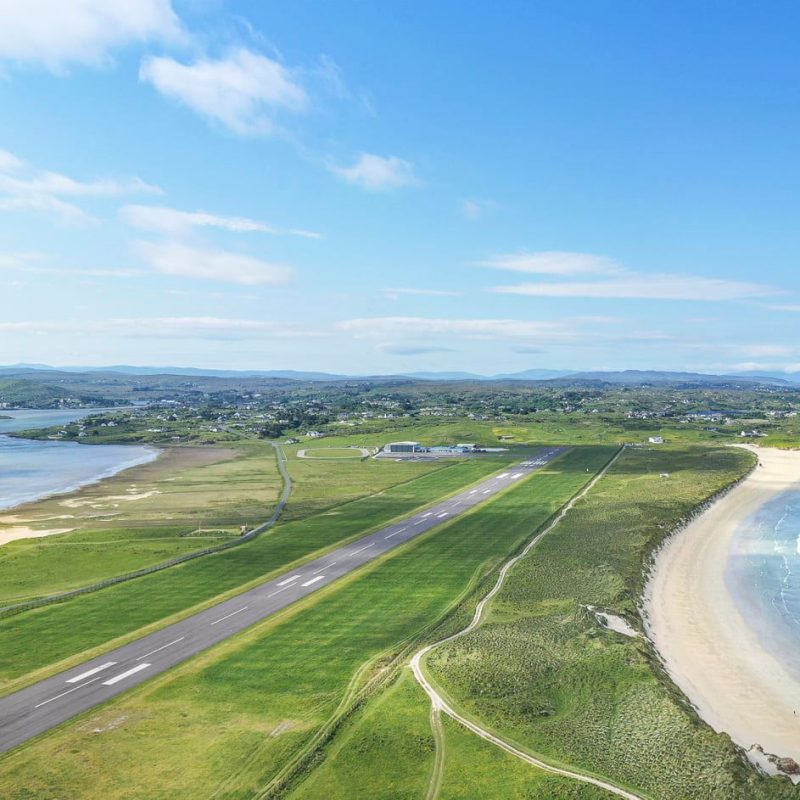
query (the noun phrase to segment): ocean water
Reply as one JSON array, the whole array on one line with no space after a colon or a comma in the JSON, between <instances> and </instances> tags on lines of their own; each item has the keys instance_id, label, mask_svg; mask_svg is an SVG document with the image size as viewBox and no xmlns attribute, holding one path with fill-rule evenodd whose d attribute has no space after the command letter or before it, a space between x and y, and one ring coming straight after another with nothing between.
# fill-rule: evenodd
<instances>
[{"instance_id":1,"label":"ocean water","mask_svg":"<svg viewBox=\"0 0 800 800\"><path fill-rule=\"evenodd\" d=\"M742 615L758 636L763 646L780 660L782 664L800 679L800 482L797 487L782 493L764 505L738 528L731 542L729 563L726 573L726 582Z\"/></svg>"},{"instance_id":2,"label":"ocean water","mask_svg":"<svg viewBox=\"0 0 800 800\"><path fill-rule=\"evenodd\" d=\"M0 419L0 511L43 497L70 491L114 474L124 469L154 460L159 453L152 448L134 445L85 445L74 442L26 440L13 438L1 434L32 428L64 424L87 415L89 411L14 411L0 411L13 419Z\"/></svg>"}]
</instances>

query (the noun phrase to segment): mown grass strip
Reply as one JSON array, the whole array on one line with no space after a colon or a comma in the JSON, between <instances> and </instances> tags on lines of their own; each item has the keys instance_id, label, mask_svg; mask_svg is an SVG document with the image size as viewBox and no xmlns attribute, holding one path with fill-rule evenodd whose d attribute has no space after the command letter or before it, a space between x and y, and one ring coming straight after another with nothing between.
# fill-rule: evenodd
<instances>
[{"instance_id":1,"label":"mown grass strip","mask_svg":"<svg viewBox=\"0 0 800 800\"><path fill-rule=\"evenodd\" d=\"M397 517L455 491L499 467L496 460L474 460L458 463L379 493L341 506L335 516L328 512L304 520L278 525L267 534L239 547L55 605L29 611L0 620L0 679L6 692L21 686L20 677L28 682L69 663L64 661L110 643L152 625L161 625L227 593L234 593L282 568L384 524Z\"/></svg>"}]
</instances>

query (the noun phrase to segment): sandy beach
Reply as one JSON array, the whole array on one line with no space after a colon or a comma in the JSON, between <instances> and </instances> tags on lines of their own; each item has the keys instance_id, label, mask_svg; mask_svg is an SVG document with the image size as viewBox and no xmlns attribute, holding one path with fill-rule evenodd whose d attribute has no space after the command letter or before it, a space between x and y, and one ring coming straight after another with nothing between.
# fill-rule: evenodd
<instances>
[{"instance_id":1,"label":"sandy beach","mask_svg":"<svg viewBox=\"0 0 800 800\"><path fill-rule=\"evenodd\" d=\"M755 448L761 464L749 477L669 541L659 555L646 592L647 631L661 655L672 678L694 704L702 718L716 730L727 732L736 743L748 750L757 744L767 753L800 761L800 683L765 649L739 611L724 581L731 539L738 527L766 502L800 482L800 452ZM750 757L772 772L775 768L756 750L751 750Z\"/></svg>"}]
</instances>

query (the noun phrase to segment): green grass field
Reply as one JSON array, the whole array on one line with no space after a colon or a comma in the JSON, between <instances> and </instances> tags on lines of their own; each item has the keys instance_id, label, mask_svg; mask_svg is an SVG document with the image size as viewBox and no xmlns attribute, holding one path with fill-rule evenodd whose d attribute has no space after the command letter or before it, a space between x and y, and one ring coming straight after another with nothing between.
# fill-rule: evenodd
<instances>
[{"instance_id":1,"label":"green grass field","mask_svg":"<svg viewBox=\"0 0 800 800\"><path fill-rule=\"evenodd\" d=\"M26 505L0 517L0 524L9 517L13 525L26 524L34 530L74 527L74 532L44 538L19 540L0 547L0 605L75 588L164 561L238 535L240 524L254 524L269 517L283 484L277 469L274 448L263 442L243 442L227 448L171 448L156 461L132 469L68 495L57 496Z\"/></svg>"},{"instance_id":2,"label":"green grass field","mask_svg":"<svg viewBox=\"0 0 800 800\"><path fill-rule=\"evenodd\" d=\"M364 456L360 450L353 448L337 447L319 447L305 448L305 457L313 459L340 459L363 458Z\"/></svg>"},{"instance_id":3,"label":"green grass field","mask_svg":"<svg viewBox=\"0 0 800 800\"><path fill-rule=\"evenodd\" d=\"M629 449L600 483L511 573L503 589L490 606L488 618L477 630L430 653L428 670L455 705L524 748L549 760L596 774L659 800L757 800L798 796L785 778L764 779L739 760L728 738L700 723L671 685L663 680L645 643L603 629L582 606L588 603L623 615L639 627L636 601L642 586L642 559L677 521L748 468L753 456L741 450L698 448ZM658 478L661 471L671 474L668 480Z\"/></svg>"},{"instance_id":4,"label":"green grass field","mask_svg":"<svg viewBox=\"0 0 800 800\"><path fill-rule=\"evenodd\" d=\"M5 692L18 687L8 683L17 678L33 679L32 671L64 665L58 663L110 642L113 638L129 635L146 626L163 623L166 619L208 602L223 593L235 591L252 581L260 580L291 563L388 523L392 519L453 492L502 466L502 462L490 459L457 462L386 489L307 518L275 526L263 535L239 547L60 603L0 619L0 681ZM389 467L385 475L398 475ZM404 471L403 476L412 476L414 472Z\"/></svg>"},{"instance_id":5,"label":"green grass field","mask_svg":"<svg viewBox=\"0 0 800 800\"><path fill-rule=\"evenodd\" d=\"M446 525L276 618L259 625L109 704L17 750L0 760L0 796L15 800L28 797L91 800L129 798L253 797L328 723L337 718L360 687L383 674L392 657L407 648L539 527L609 459L613 448L576 449L475 512ZM441 493L443 479L460 476L486 462L475 461L453 466L415 482L434 482ZM423 742L409 747L405 764L428 775L428 761L416 758L431 748ZM428 716L423 705L407 724L418 725L419 715ZM362 759L358 769L372 767Z\"/></svg>"}]
</instances>

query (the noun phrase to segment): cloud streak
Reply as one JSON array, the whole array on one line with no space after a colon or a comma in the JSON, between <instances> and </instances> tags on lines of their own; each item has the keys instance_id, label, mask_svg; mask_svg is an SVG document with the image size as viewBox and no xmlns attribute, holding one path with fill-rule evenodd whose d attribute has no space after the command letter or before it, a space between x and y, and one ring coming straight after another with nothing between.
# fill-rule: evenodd
<instances>
[{"instance_id":1,"label":"cloud streak","mask_svg":"<svg viewBox=\"0 0 800 800\"><path fill-rule=\"evenodd\" d=\"M143 60L139 74L140 80L151 85L162 95L187 107L238 135L245 136L267 135L276 132L276 115L283 112L298 114L307 111L310 104L306 91L294 73L281 63L262 54L240 46L219 59L201 58L187 65L169 57L148 57Z\"/></svg>"},{"instance_id":2,"label":"cloud streak","mask_svg":"<svg viewBox=\"0 0 800 800\"><path fill-rule=\"evenodd\" d=\"M248 233L252 232L293 236L311 239L320 239L320 234L302 229L276 227L263 222L243 217L217 215L203 211L187 212L163 206L135 205L126 205L120 211L120 217L126 224L139 229L174 236L184 235L194 228L212 228L237 233Z\"/></svg>"},{"instance_id":3,"label":"cloud streak","mask_svg":"<svg viewBox=\"0 0 800 800\"><path fill-rule=\"evenodd\" d=\"M420 181L416 177L412 163L395 156L384 157L368 153L361 153L354 163L349 166L330 164L328 168L331 172L347 182L358 186L369 191L386 191L409 186L419 185Z\"/></svg>"},{"instance_id":4,"label":"cloud streak","mask_svg":"<svg viewBox=\"0 0 800 800\"><path fill-rule=\"evenodd\" d=\"M89 222L92 217L72 201L77 199L110 198L133 194L162 194L160 187L149 184L136 176L120 179L103 179L88 181L79 180L57 172L36 169L7 151L0 151L0 210L31 210L55 215L65 222Z\"/></svg>"},{"instance_id":5,"label":"cloud streak","mask_svg":"<svg viewBox=\"0 0 800 800\"><path fill-rule=\"evenodd\" d=\"M248 285L276 286L290 282L294 271L287 265L267 261L254 257L225 250L196 247L174 241L158 242L139 241L137 245L138 252L153 269L164 274L176 277L211 280Z\"/></svg>"}]
</instances>

